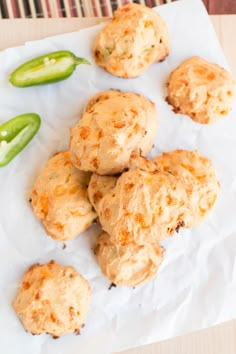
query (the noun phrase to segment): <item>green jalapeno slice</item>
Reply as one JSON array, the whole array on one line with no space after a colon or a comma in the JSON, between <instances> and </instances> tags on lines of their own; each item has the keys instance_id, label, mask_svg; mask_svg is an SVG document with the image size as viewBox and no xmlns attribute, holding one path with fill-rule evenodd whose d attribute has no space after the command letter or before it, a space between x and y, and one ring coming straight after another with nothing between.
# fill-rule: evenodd
<instances>
[{"instance_id":1,"label":"green jalapeno slice","mask_svg":"<svg viewBox=\"0 0 236 354\"><path fill-rule=\"evenodd\" d=\"M55 51L47 54L36 58L23 64L13 71L10 75L9 80L12 85L19 87L25 87L44 84L57 82L65 79L72 75L77 65L82 64L90 64L90 62L84 58L76 57L72 52L68 51Z\"/></svg>"},{"instance_id":2,"label":"green jalapeno slice","mask_svg":"<svg viewBox=\"0 0 236 354\"><path fill-rule=\"evenodd\" d=\"M0 127L0 167L7 165L31 140L38 130L40 126L41 122L40 116L34 113L28 113L21 115L17 116L11 119L2 125Z\"/></svg>"}]
</instances>

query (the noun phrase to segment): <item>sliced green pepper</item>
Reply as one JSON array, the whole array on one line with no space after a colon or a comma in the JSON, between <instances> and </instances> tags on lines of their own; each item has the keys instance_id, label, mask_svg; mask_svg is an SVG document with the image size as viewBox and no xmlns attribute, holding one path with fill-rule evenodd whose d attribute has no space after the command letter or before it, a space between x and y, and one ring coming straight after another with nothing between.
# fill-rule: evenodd
<instances>
[{"instance_id":1,"label":"sliced green pepper","mask_svg":"<svg viewBox=\"0 0 236 354\"><path fill-rule=\"evenodd\" d=\"M9 80L14 86L21 87L26 87L36 85L51 83L60 81L65 79L72 75L77 65L82 64L90 64L90 62L83 58L77 57L70 51L56 51L36 58L32 60L27 62L20 66L14 71L10 74Z\"/></svg>"},{"instance_id":2,"label":"sliced green pepper","mask_svg":"<svg viewBox=\"0 0 236 354\"><path fill-rule=\"evenodd\" d=\"M0 167L7 165L31 140L38 130L40 126L41 122L40 116L36 114L31 113L20 115L15 117L0 126Z\"/></svg>"}]
</instances>

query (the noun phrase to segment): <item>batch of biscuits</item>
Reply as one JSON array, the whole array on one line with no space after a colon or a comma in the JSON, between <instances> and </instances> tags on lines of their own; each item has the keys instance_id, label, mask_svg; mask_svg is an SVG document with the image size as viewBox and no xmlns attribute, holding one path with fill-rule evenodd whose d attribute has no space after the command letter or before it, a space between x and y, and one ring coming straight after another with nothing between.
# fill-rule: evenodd
<instances>
[{"instance_id":1,"label":"batch of biscuits","mask_svg":"<svg viewBox=\"0 0 236 354\"><path fill-rule=\"evenodd\" d=\"M68 151L59 152L48 161L36 180L30 197L33 211L44 227L47 234L54 239L63 242L74 239L96 222L100 223L102 231L95 244L94 252L102 272L114 285L135 287L155 277L164 258L164 249L159 242L172 235L181 228L190 228L202 223L214 205L219 193L220 186L212 163L197 151L178 150L167 152L150 160L145 157L151 151L158 126L156 107L148 98L136 93L110 90L96 94L88 103L84 112L70 132L70 145ZM88 311L91 292L89 282L71 266L62 266L53 261L43 265L35 264L24 275L22 285L13 305L25 329L33 334L48 333L55 337L71 332L79 333L80 328L84 325ZM92 50L97 64L111 74L126 79L139 76L155 62L163 61L169 54L169 36L167 27L163 19L153 10L142 5L128 4L118 9L114 14L114 18L98 33ZM236 91L236 85L229 72L215 64L198 57L191 57L184 62L169 75L167 86L168 91L167 102L173 107L173 111L190 117L193 124L210 124L227 115L231 109Z\"/></svg>"}]
</instances>

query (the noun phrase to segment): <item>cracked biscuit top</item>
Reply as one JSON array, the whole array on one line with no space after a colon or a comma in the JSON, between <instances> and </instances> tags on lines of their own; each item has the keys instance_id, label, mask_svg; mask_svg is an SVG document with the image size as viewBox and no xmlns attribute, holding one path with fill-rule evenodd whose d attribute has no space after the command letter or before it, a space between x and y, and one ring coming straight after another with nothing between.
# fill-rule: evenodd
<instances>
[{"instance_id":1,"label":"cracked biscuit top","mask_svg":"<svg viewBox=\"0 0 236 354\"><path fill-rule=\"evenodd\" d=\"M187 201L187 195L182 180L169 173L156 171L152 172L139 169L135 169L123 173L117 180L115 186L105 193L99 201L97 205L97 211L103 230L109 234L112 242L124 246L157 242L173 234L175 230L184 225ZM102 179L107 177L100 176L100 184ZM88 190L92 190L91 185ZM92 178L91 183L95 180Z\"/></svg>"},{"instance_id":2,"label":"cracked biscuit top","mask_svg":"<svg viewBox=\"0 0 236 354\"><path fill-rule=\"evenodd\" d=\"M129 162L130 156L133 151L140 151L142 155L146 155L151 149L157 130L157 116L154 104L142 95L128 92L122 92L114 90L109 90L104 92L99 93L90 100L84 113L76 126L71 129L70 150L71 158L73 165L81 170L95 172L101 175L113 175L122 172L127 166Z\"/></svg>"}]
</instances>

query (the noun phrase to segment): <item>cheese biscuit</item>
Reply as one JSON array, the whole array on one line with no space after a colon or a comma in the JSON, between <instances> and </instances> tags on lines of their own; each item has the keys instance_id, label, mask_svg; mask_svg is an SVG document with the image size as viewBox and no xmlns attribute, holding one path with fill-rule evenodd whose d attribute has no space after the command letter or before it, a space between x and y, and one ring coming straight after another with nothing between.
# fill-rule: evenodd
<instances>
[{"instance_id":1,"label":"cheese biscuit","mask_svg":"<svg viewBox=\"0 0 236 354\"><path fill-rule=\"evenodd\" d=\"M65 151L57 154L48 161L45 167L40 173L34 185L31 195L31 203L34 213L43 224L48 235L54 239L60 241L65 241L74 239L91 225L97 216L90 202L89 202L87 189L91 174L77 169L72 165L69 152Z\"/></svg>"},{"instance_id":2,"label":"cheese biscuit","mask_svg":"<svg viewBox=\"0 0 236 354\"><path fill-rule=\"evenodd\" d=\"M62 266L52 261L50 263L42 265L38 264L31 266L24 276L20 290L13 304L13 308L20 319L25 329L33 334L48 333L55 337L59 337L67 333L72 332L79 334L79 330L84 324L88 311L89 301L91 296L91 292L89 284L72 266Z\"/></svg>"},{"instance_id":3,"label":"cheese biscuit","mask_svg":"<svg viewBox=\"0 0 236 354\"><path fill-rule=\"evenodd\" d=\"M168 92L167 101L174 107L174 112L183 114L188 116L197 123L208 124L215 122L224 117L229 113L232 108L236 92L236 84L229 72L217 65L209 62L199 57L192 57L185 61L175 70L171 74L168 80Z\"/></svg>"},{"instance_id":4,"label":"cheese biscuit","mask_svg":"<svg viewBox=\"0 0 236 354\"><path fill-rule=\"evenodd\" d=\"M114 13L114 17L111 22L106 25L99 33L96 38L93 48L94 56L97 64L113 75L125 78L136 77L146 70L149 66L155 62L162 61L169 55L169 36L167 27L165 21L153 10L143 5L131 3L118 8Z\"/></svg>"},{"instance_id":5,"label":"cheese biscuit","mask_svg":"<svg viewBox=\"0 0 236 354\"><path fill-rule=\"evenodd\" d=\"M95 252L101 269L103 273L113 284L118 285L130 286L133 287L142 284L142 283L155 277L158 271L160 264L162 263L164 250L158 243L132 246L124 246L113 244L110 239L110 237L107 233L103 233L98 238L95 247Z\"/></svg>"},{"instance_id":6,"label":"cheese biscuit","mask_svg":"<svg viewBox=\"0 0 236 354\"><path fill-rule=\"evenodd\" d=\"M158 126L156 109L154 104L143 96L138 94L127 92L123 92L112 90L99 93L88 103L86 110L76 126L71 129L70 150L71 158L73 165L81 170L95 172L101 175L113 175L122 172L128 165L131 153L138 150L144 156L151 150Z\"/></svg>"}]
</instances>

